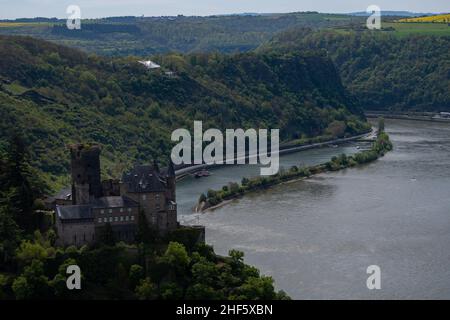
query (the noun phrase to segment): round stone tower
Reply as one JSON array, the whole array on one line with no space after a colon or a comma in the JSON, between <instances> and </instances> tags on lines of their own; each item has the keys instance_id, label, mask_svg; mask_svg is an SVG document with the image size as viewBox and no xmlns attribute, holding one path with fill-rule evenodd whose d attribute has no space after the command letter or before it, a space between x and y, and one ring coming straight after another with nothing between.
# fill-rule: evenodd
<instances>
[{"instance_id":1,"label":"round stone tower","mask_svg":"<svg viewBox=\"0 0 450 320\"><path fill-rule=\"evenodd\" d=\"M72 200L74 205L87 204L91 202L94 198L98 198L102 196L102 188L100 170L100 147L97 145L78 144L70 146L71 160L72 192Z\"/></svg>"}]
</instances>

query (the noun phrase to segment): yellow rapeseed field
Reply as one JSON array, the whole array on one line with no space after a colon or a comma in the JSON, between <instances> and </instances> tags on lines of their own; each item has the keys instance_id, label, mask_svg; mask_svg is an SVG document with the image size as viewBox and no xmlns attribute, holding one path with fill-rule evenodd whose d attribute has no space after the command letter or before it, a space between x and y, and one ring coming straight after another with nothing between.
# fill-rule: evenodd
<instances>
[{"instance_id":1,"label":"yellow rapeseed field","mask_svg":"<svg viewBox=\"0 0 450 320\"><path fill-rule=\"evenodd\" d=\"M446 23L446 22L450 23L450 14L439 14L441 15L436 15L423 17L407 18L399 20L399 22L435 22Z\"/></svg>"}]
</instances>

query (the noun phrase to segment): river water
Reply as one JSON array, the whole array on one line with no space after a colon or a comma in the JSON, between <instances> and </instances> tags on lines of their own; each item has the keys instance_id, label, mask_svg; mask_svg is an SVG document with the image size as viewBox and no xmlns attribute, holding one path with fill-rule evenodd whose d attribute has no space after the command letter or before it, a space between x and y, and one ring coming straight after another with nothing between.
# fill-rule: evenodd
<instances>
[{"instance_id":1,"label":"river water","mask_svg":"<svg viewBox=\"0 0 450 320\"><path fill-rule=\"evenodd\" d=\"M213 170L210 177L198 180L189 177L179 183L177 192L181 222L206 225L206 240L220 254L226 254L231 248L245 252L245 261L274 278L277 289L283 289L294 299L450 299L450 125L440 123L397 120L386 120L386 128L396 148L380 160L364 166L316 176L310 179L277 186L268 190L254 193L214 211L199 215L193 214L191 209L200 193L210 188L217 188L231 181L240 181L241 177L258 174L258 168L251 166L225 167ZM350 154L358 151L354 143L336 148L324 148L283 156L280 163L287 167L298 163L311 164L327 161L332 155L342 153ZM381 290L368 290L366 284L367 277L366 268L375 264L381 268Z\"/></svg>"}]
</instances>

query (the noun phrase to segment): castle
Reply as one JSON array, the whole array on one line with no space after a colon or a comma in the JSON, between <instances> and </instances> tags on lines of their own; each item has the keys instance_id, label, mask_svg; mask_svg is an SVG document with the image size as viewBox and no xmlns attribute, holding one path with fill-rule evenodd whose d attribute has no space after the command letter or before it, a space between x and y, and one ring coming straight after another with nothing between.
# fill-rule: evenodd
<instances>
[{"instance_id":1,"label":"castle","mask_svg":"<svg viewBox=\"0 0 450 320\"><path fill-rule=\"evenodd\" d=\"M55 210L55 223L58 235L59 245L81 245L95 243L106 225L110 224L116 240L128 242L134 241L141 212L144 215L148 223L163 235L178 228L176 196L176 178L173 164L170 160L167 170L160 170L156 162L152 165L143 165L135 166L131 171L124 173L121 180L109 180L101 181L100 160L100 147L96 145L77 144L70 146L72 187L70 192L65 191L64 195L55 198L53 202Z\"/></svg>"}]
</instances>

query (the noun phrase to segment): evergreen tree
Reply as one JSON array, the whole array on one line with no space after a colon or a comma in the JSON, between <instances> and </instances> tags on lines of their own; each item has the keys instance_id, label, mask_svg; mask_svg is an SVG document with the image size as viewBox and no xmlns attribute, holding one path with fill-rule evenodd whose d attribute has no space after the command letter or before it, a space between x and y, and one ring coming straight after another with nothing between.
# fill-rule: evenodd
<instances>
[{"instance_id":1,"label":"evergreen tree","mask_svg":"<svg viewBox=\"0 0 450 320\"><path fill-rule=\"evenodd\" d=\"M48 191L48 187L41 181L32 167L28 150L22 137L17 134L13 134L10 140L7 152L2 154L0 180L0 193L1 195L0 206L4 207L12 216L18 226L27 232L31 232L35 230L37 226L34 220L33 211L34 202L38 197L42 196Z\"/></svg>"}]
</instances>

